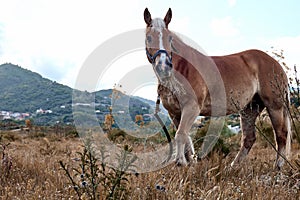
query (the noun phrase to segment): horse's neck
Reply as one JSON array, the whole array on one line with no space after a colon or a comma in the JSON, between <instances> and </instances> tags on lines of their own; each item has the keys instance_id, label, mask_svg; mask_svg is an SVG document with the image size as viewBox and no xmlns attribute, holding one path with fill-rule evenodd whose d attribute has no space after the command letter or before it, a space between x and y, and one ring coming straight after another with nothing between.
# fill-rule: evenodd
<instances>
[{"instance_id":1,"label":"horse's neck","mask_svg":"<svg viewBox=\"0 0 300 200\"><path fill-rule=\"evenodd\" d=\"M178 62L177 63L173 63L174 65L173 64L174 69L173 74L168 80L158 83L163 86L169 91L165 91L165 94L170 95L175 95L180 98L183 98L187 96L191 96L190 94L191 86L186 77L182 74L181 75L182 68L183 70L182 66L177 66L177 65L179 61L177 59L184 59L190 63L191 65L195 64L204 63L210 59L199 51L185 43L175 34L173 32L173 37L174 47L176 51L174 57L179 56L179 58L175 59L178 61L172 60L176 62ZM194 58L192 57L197 56L197 63L193 62ZM199 67L197 66L193 65L195 66L193 67ZM176 67L180 67L181 69L180 69ZM184 66L187 67L191 67L189 66Z\"/></svg>"}]
</instances>

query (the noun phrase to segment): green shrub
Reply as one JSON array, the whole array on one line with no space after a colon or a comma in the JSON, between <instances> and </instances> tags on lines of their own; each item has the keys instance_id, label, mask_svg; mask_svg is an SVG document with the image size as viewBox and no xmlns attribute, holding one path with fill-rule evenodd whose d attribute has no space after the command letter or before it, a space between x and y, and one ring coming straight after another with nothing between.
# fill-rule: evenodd
<instances>
[{"instance_id":1,"label":"green shrub","mask_svg":"<svg viewBox=\"0 0 300 200\"><path fill-rule=\"evenodd\" d=\"M269 143L268 141L269 141L273 144L275 144L275 141L273 128L271 124L263 121L258 121L260 122L256 123L256 130L257 128L256 134L257 142L258 142L265 147L267 147Z\"/></svg>"},{"instance_id":2,"label":"green shrub","mask_svg":"<svg viewBox=\"0 0 300 200\"><path fill-rule=\"evenodd\" d=\"M0 142L3 141L7 141L11 142L13 141L20 140L20 136L17 134L13 132L6 131L4 132L0 132Z\"/></svg>"},{"instance_id":3,"label":"green shrub","mask_svg":"<svg viewBox=\"0 0 300 200\"><path fill-rule=\"evenodd\" d=\"M217 141L213 148L213 151L223 153L224 156L227 156L230 151L231 144L227 143L226 140L228 138L234 135L226 125L225 123L220 136ZM199 128L193 138L194 147L196 152L200 150L203 143L205 137L208 131L209 126L210 122L206 123L205 124L202 128ZM208 154L209 157L212 154Z\"/></svg>"},{"instance_id":4,"label":"green shrub","mask_svg":"<svg viewBox=\"0 0 300 200\"><path fill-rule=\"evenodd\" d=\"M126 132L120 129L113 129L107 133L108 138L112 141L114 142L118 139L119 141L120 139L123 140L126 138Z\"/></svg>"}]
</instances>

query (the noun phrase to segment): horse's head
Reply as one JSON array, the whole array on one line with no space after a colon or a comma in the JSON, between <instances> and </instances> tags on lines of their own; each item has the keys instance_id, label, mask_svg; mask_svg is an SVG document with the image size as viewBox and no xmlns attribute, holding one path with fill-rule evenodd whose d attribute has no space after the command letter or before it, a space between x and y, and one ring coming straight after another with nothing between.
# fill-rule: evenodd
<instances>
[{"instance_id":1,"label":"horse's head","mask_svg":"<svg viewBox=\"0 0 300 200\"><path fill-rule=\"evenodd\" d=\"M171 9L169 9L164 19L158 18L152 19L150 13L146 7L144 14L144 19L147 25L146 30L146 41L145 39L146 47L146 51L147 57L149 61L152 65L155 72L159 80L163 81L169 78L172 74L172 55L171 46L172 38L171 33L168 29L168 25L170 22L172 17L172 13Z\"/></svg>"}]
</instances>

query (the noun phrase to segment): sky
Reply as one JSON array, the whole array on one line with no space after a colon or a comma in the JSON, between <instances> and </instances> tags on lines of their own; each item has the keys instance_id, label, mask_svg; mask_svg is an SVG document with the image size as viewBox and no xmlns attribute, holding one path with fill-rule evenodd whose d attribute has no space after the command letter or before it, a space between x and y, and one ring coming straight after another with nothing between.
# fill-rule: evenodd
<instances>
[{"instance_id":1,"label":"sky","mask_svg":"<svg viewBox=\"0 0 300 200\"><path fill-rule=\"evenodd\" d=\"M173 16L169 29L184 35L195 42L209 55L224 55L252 48L268 51L273 47L279 50L283 49L286 63L291 67L295 65L300 66L300 28L298 20L300 19L300 1L294 0L281 1L267 0L262 1L258 0L247 1L243 0L191 0L187 1L171 0L160 1L152 0L112 0L108 1L92 0L81 1L77 0L0 0L0 63L12 63L41 74L42 76L74 88L76 84L76 79L84 63L91 53L105 42L115 36L131 30L146 28L143 16L143 11L147 6L153 18L164 17L169 7L173 9ZM133 70L141 66L149 65L144 50L128 53L112 61L109 66L99 77L95 90L111 88ZM155 99L156 76L147 71L147 75L152 77L151 81L136 86L129 94L144 96L151 99ZM122 81L125 89L126 82Z\"/></svg>"}]
</instances>

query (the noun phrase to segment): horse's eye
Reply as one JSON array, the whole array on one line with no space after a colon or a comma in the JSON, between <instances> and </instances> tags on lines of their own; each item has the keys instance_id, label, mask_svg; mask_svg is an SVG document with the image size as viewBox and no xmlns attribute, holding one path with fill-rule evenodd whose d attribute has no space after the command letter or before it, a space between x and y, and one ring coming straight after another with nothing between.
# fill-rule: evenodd
<instances>
[{"instance_id":1,"label":"horse's eye","mask_svg":"<svg viewBox=\"0 0 300 200\"><path fill-rule=\"evenodd\" d=\"M150 43L151 43L152 39L152 37L151 36L147 36L147 42Z\"/></svg>"}]
</instances>

